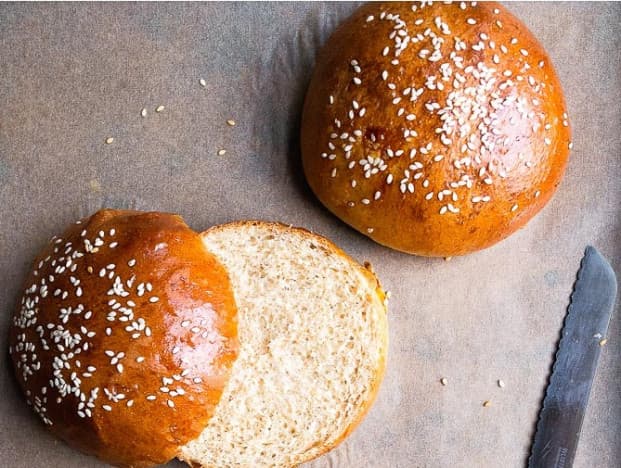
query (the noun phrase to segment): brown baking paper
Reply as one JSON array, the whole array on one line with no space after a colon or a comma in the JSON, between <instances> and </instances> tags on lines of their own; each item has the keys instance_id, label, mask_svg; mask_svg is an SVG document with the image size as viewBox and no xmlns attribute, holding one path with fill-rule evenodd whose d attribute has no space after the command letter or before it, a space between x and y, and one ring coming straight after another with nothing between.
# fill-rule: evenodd
<instances>
[{"instance_id":1,"label":"brown baking paper","mask_svg":"<svg viewBox=\"0 0 621 468\"><path fill-rule=\"evenodd\" d=\"M568 297L586 244L596 245L621 273L621 57L621 3L511 3L508 7L527 24L548 50L564 85L574 136L574 146L566 176L555 198L526 228L489 250L447 262L409 256L383 248L344 225L319 204L304 183L300 162L298 133L301 108L315 53L337 24L355 9L354 3L98 4L0 4L0 250L0 349L5 351L9 320L31 261L47 239L77 219L101 207L132 207L180 213L197 231L217 223L247 218L276 220L309 228L332 239L359 261L370 260L392 297L390 304L390 345L387 374L376 404L359 428L338 448L307 466L315 468L524 467ZM19 395L5 352L0 364L0 467L98 467L104 464L78 453L50 436ZM599 365L574 467L621 467L621 322L617 309Z\"/></svg>"}]
</instances>

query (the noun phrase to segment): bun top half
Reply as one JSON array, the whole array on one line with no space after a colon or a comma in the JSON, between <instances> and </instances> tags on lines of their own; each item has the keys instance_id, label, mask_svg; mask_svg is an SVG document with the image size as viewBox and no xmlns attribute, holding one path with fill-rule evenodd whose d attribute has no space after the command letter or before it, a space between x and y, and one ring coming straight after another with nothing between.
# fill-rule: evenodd
<instances>
[{"instance_id":1,"label":"bun top half","mask_svg":"<svg viewBox=\"0 0 621 468\"><path fill-rule=\"evenodd\" d=\"M179 447L198 436L205 427L219 400L238 350L235 302L226 270L205 248L199 236L176 215L104 210L75 224L59 237L54 237L36 260L26 282L24 294L12 321L9 350L19 383L31 405L51 431L74 447L117 465L140 467L163 463L175 456Z\"/></svg>"}]
</instances>

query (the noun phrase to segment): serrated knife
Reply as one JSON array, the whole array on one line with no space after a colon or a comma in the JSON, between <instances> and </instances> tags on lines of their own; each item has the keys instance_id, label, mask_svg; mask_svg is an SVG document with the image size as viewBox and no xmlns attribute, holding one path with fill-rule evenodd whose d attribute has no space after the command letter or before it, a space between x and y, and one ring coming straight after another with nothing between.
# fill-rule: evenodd
<instances>
[{"instance_id":1,"label":"serrated knife","mask_svg":"<svg viewBox=\"0 0 621 468\"><path fill-rule=\"evenodd\" d=\"M529 468L568 468L572 466L595 372L600 353L602 340L606 335L617 292L617 282L615 274L608 262L594 247L588 246L585 251L571 297L556 355L539 418L528 464Z\"/></svg>"}]
</instances>

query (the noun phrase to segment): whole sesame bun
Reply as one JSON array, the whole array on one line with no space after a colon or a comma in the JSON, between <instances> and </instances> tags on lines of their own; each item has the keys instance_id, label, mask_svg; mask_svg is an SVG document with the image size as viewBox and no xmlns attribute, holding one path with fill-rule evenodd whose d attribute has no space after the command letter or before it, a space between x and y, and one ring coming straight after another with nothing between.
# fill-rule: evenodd
<instances>
[{"instance_id":1,"label":"whole sesame bun","mask_svg":"<svg viewBox=\"0 0 621 468\"><path fill-rule=\"evenodd\" d=\"M301 229L274 223L248 221L217 226L201 234L206 247L216 255L228 270L238 307L240 351L229 381L214 415L201 435L181 449L180 458L197 467L214 468L238 468L291 467L314 458L336 446L359 424L376 397L385 369L388 336L385 296L376 277L369 269L358 264L327 239Z\"/></svg>"},{"instance_id":2,"label":"whole sesame bun","mask_svg":"<svg viewBox=\"0 0 621 468\"><path fill-rule=\"evenodd\" d=\"M303 164L308 183L322 203L342 220L379 243L401 251L424 256L460 256L490 246L515 232L545 206L561 181L571 145L570 134L562 90L548 55L526 27L501 6L492 2L414 4L400 3L367 3L336 30L318 56L304 107L301 137Z\"/></svg>"},{"instance_id":3,"label":"whole sesame bun","mask_svg":"<svg viewBox=\"0 0 621 468\"><path fill-rule=\"evenodd\" d=\"M177 455L180 447L199 435L212 415L227 381L238 350L235 302L226 270L206 249L199 236L187 227L180 217L167 214L104 210L70 227L61 237L55 237L36 260L27 280L24 295L12 321L9 350L19 382L30 404L53 433L75 447L116 465L139 467L163 463Z\"/></svg>"}]
</instances>

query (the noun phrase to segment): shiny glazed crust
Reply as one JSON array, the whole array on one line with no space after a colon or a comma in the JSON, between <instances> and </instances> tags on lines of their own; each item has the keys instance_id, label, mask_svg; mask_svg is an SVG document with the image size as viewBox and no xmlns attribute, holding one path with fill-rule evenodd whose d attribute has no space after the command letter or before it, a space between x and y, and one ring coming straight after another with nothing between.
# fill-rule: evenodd
<instances>
[{"instance_id":1,"label":"shiny glazed crust","mask_svg":"<svg viewBox=\"0 0 621 468\"><path fill-rule=\"evenodd\" d=\"M179 447L197 436L204 428L220 398L238 349L235 303L226 271L214 256L206 251L198 235L188 228L179 216L167 214L104 210L72 226L60 237L55 237L36 260L26 283L24 296L14 316L10 333L10 352L18 380L30 404L52 432L72 446L117 465L140 467L163 463L175 456Z\"/></svg>"},{"instance_id":2,"label":"shiny glazed crust","mask_svg":"<svg viewBox=\"0 0 621 468\"><path fill-rule=\"evenodd\" d=\"M547 204L562 179L571 145L569 128L561 86L546 52L524 25L499 4L488 2L420 5L419 3L371 3L360 8L336 30L320 52L305 101L301 137L303 167L310 186L322 203L342 220L379 243L409 253L428 256L463 255L492 245L520 228Z\"/></svg>"}]
</instances>

